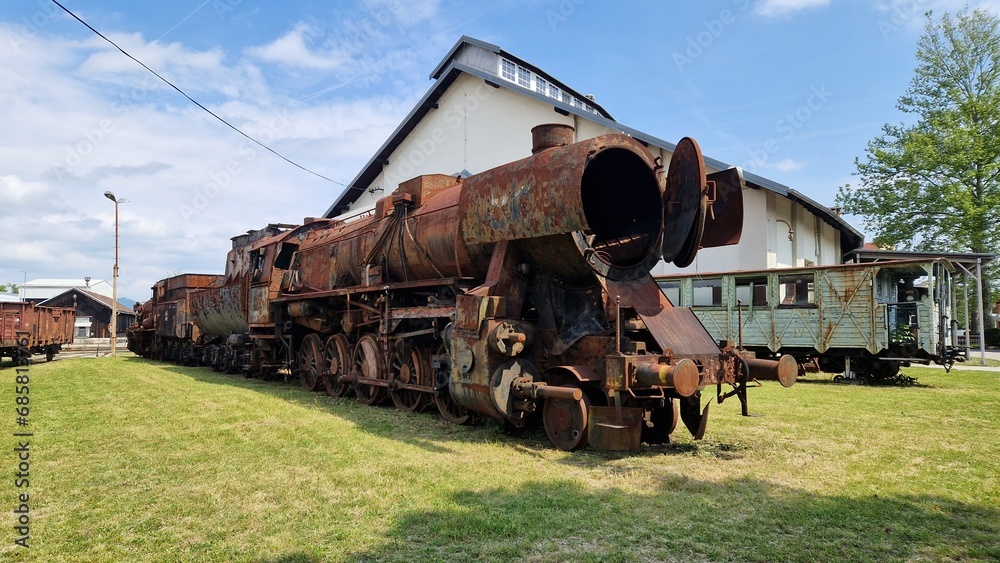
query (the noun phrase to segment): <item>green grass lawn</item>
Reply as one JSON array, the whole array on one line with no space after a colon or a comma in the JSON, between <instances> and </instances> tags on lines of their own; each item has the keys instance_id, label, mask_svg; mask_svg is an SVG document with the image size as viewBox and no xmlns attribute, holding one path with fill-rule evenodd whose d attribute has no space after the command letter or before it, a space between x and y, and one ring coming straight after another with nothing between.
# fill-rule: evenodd
<instances>
[{"instance_id":1,"label":"green grass lawn","mask_svg":"<svg viewBox=\"0 0 1000 563\"><path fill-rule=\"evenodd\" d=\"M899 388L837 385L815 375L787 390L774 383L750 390L750 409L764 417L740 418L738 402L713 405L706 439L696 443L678 429L675 445L628 454L588 451L568 453L552 449L540 430L513 437L493 422L472 428L448 425L433 414L405 414L305 392L291 385L261 382L127 357L55 361L30 367L31 531L29 550L14 545L15 474L15 370L6 361L0 369L0 428L4 429L0 493L0 560L62 561L211 560L226 561L411 560L776 561L997 560L1000 556L1000 421L1000 373L906 368L919 385Z\"/></svg>"}]
</instances>

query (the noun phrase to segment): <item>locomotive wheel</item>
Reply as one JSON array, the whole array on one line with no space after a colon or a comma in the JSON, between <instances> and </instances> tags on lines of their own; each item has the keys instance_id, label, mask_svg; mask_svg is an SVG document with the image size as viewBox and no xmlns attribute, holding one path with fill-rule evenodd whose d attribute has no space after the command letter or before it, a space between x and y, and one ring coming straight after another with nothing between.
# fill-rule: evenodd
<instances>
[{"instance_id":1,"label":"locomotive wheel","mask_svg":"<svg viewBox=\"0 0 1000 563\"><path fill-rule=\"evenodd\" d=\"M652 424L652 427L644 425L642 429L642 441L651 444L655 444L670 443L670 436L674 431L676 427L678 418L678 411L677 402L673 399L667 399L667 404L662 407L652 409L648 414L648 422Z\"/></svg>"},{"instance_id":2,"label":"locomotive wheel","mask_svg":"<svg viewBox=\"0 0 1000 563\"><path fill-rule=\"evenodd\" d=\"M376 379L385 379L385 369L382 347L373 335L365 335L358 342L353 355L353 364L355 373L361 378ZM367 405L371 405L381 402L385 397L385 388L378 386L374 386L358 382L355 389L358 400Z\"/></svg>"},{"instance_id":3,"label":"locomotive wheel","mask_svg":"<svg viewBox=\"0 0 1000 563\"><path fill-rule=\"evenodd\" d=\"M463 425L471 423L472 417L468 410L458 404L451 398L450 394L446 393L442 396L435 396L435 405L437 406L440 416L446 421L454 424Z\"/></svg>"},{"instance_id":4,"label":"locomotive wheel","mask_svg":"<svg viewBox=\"0 0 1000 563\"><path fill-rule=\"evenodd\" d=\"M317 390L319 383L319 376L321 372L321 353L322 343L319 336L315 334L309 334L303 340L300 345L297 356L297 369L299 373L300 381L303 388L310 391Z\"/></svg>"},{"instance_id":5,"label":"locomotive wheel","mask_svg":"<svg viewBox=\"0 0 1000 563\"><path fill-rule=\"evenodd\" d=\"M564 451L572 451L586 446L588 442L588 414L590 402L585 393L579 401L559 399L546 399L543 411L543 423L546 433L552 444Z\"/></svg>"},{"instance_id":6,"label":"locomotive wheel","mask_svg":"<svg viewBox=\"0 0 1000 563\"><path fill-rule=\"evenodd\" d=\"M323 381L327 394L336 397L344 397L350 389L350 385L342 384L339 377L346 373L351 360L349 343L346 336L338 334L328 338L324 348L324 357L323 370L325 374Z\"/></svg>"},{"instance_id":7,"label":"locomotive wheel","mask_svg":"<svg viewBox=\"0 0 1000 563\"><path fill-rule=\"evenodd\" d=\"M391 378L397 383L430 386L432 382L430 363L419 348L401 345L397 347L392 357ZM420 410L426 405L430 394L414 390L400 389L390 386L389 394L396 408L402 411L411 412Z\"/></svg>"}]
</instances>

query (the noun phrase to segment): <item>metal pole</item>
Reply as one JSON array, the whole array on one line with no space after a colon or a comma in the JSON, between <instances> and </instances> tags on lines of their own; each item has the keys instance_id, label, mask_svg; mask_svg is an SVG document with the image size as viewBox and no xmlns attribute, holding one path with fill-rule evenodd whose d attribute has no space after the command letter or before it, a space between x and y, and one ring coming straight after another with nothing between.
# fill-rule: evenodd
<instances>
[{"instance_id":1,"label":"metal pole","mask_svg":"<svg viewBox=\"0 0 1000 563\"><path fill-rule=\"evenodd\" d=\"M119 204L125 199L118 199L111 191L105 191L104 196L114 202L115 206L115 260L113 272L113 288L111 318L111 353L112 357L116 357L117 341L117 282L119 270Z\"/></svg>"},{"instance_id":2,"label":"metal pole","mask_svg":"<svg viewBox=\"0 0 1000 563\"><path fill-rule=\"evenodd\" d=\"M978 327L980 339L980 343L981 365L987 365L985 353L985 323L984 318L986 311L984 304L984 298L982 289L982 258L977 258L976 270L977 284L977 291L979 311L978 318Z\"/></svg>"},{"instance_id":3,"label":"metal pole","mask_svg":"<svg viewBox=\"0 0 1000 563\"><path fill-rule=\"evenodd\" d=\"M19 292L21 296L21 301L22 303L26 301L26 271L23 270L20 272L24 274L24 280Z\"/></svg>"},{"instance_id":4,"label":"metal pole","mask_svg":"<svg viewBox=\"0 0 1000 563\"><path fill-rule=\"evenodd\" d=\"M115 203L115 260L113 274L113 288L112 305L111 328L111 356L116 358L117 341L117 281L119 273L119 203L116 198Z\"/></svg>"}]
</instances>

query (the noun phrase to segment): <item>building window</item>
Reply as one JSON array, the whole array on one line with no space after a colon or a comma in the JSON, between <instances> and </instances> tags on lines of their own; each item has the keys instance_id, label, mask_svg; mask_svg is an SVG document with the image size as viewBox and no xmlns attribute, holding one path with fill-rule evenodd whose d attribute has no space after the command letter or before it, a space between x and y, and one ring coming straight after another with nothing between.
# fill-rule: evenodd
<instances>
[{"instance_id":1,"label":"building window","mask_svg":"<svg viewBox=\"0 0 1000 563\"><path fill-rule=\"evenodd\" d=\"M553 84L550 83L548 86L548 94L549 96L558 100L560 97L561 93L559 88Z\"/></svg>"},{"instance_id":2,"label":"building window","mask_svg":"<svg viewBox=\"0 0 1000 563\"><path fill-rule=\"evenodd\" d=\"M536 76L535 83L535 91L543 95L547 95L548 89L548 82L543 78L539 76Z\"/></svg>"},{"instance_id":3,"label":"building window","mask_svg":"<svg viewBox=\"0 0 1000 563\"><path fill-rule=\"evenodd\" d=\"M521 86L526 88L530 88L531 84L531 72L527 68L517 65L517 83Z\"/></svg>"},{"instance_id":4,"label":"building window","mask_svg":"<svg viewBox=\"0 0 1000 563\"><path fill-rule=\"evenodd\" d=\"M514 82L516 78L515 72L516 68L515 64L505 59L501 59L501 77L509 81Z\"/></svg>"},{"instance_id":5,"label":"building window","mask_svg":"<svg viewBox=\"0 0 1000 563\"><path fill-rule=\"evenodd\" d=\"M561 101L566 104L571 104L572 97L565 91L562 92L562 97Z\"/></svg>"}]
</instances>

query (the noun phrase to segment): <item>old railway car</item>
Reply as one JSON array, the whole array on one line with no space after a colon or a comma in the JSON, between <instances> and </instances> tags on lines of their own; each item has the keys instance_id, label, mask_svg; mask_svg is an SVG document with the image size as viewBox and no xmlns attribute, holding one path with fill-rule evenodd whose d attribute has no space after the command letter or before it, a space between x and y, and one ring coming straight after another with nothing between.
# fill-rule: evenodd
<instances>
[{"instance_id":1,"label":"old railway car","mask_svg":"<svg viewBox=\"0 0 1000 563\"><path fill-rule=\"evenodd\" d=\"M954 320L955 301L952 283L953 267L946 259L892 261L831 266L684 275L657 276L657 283L670 301L678 306L691 308L715 339L733 339L762 358L784 354L794 356L803 366L815 360L823 372L845 373L848 378L894 377L902 365L938 363L947 368L966 357L966 350L957 345L957 324Z\"/></svg>"},{"instance_id":2,"label":"old railway car","mask_svg":"<svg viewBox=\"0 0 1000 563\"><path fill-rule=\"evenodd\" d=\"M47 361L51 361L55 354L59 352L62 346L73 342L76 314L73 308L38 307L28 303L15 303L5 302L0 304L0 357L10 357L16 365L27 365L33 354L44 354Z\"/></svg>"},{"instance_id":3,"label":"old railway car","mask_svg":"<svg viewBox=\"0 0 1000 563\"><path fill-rule=\"evenodd\" d=\"M560 448L634 449L646 443L667 443L679 418L697 439L704 434L709 407L702 405L702 390L715 388L717 402L736 395L746 408L746 381L751 377L794 383L795 362L746 359L729 343L717 343L688 309L674 308L663 296L649 272L660 259L689 264L699 248L736 242L742 220L741 177L735 169L706 176L701 152L694 140L681 140L666 171L638 141L623 135L607 135L572 144L573 129L559 125L534 128L532 156L465 178L430 174L403 183L366 214L345 219L309 219L299 226L275 225L234 238L223 278L215 285L187 294L189 317L198 334L173 331L170 337L184 347L190 339L194 356L214 367L266 378L288 367L309 390L323 388L333 396L352 394L367 405L388 401L408 412L434 405L449 422L464 423L476 414L523 427L536 411L552 444ZM138 353L149 356L136 334Z\"/></svg>"},{"instance_id":4,"label":"old railway car","mask_svg":"<svg viewBox=\"0 0 1000 563\"><path fill-rule=\"evenodd\" d=\"M193 322L193 314L190 309L189 294L193 291L217 286L221 283L222 275L182 274L156 282L152 289L152 298L143 303L135 305L136 320L127 333L129 350L152 358L189 364L196 363L195 345L202 339L199 329Z\"/></svg>"}]
</instances>

